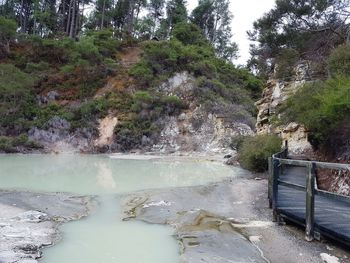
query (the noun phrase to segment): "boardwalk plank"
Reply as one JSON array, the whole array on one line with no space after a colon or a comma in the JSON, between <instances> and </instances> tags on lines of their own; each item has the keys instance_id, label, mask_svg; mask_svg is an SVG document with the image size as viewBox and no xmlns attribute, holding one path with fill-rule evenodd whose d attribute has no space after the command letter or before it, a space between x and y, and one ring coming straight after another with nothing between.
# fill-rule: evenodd
<instances>
[{"instance_id":1,"label":"boardwalk plank","mask_svg":"<svg viewBox=\"0 0 350 263\"><path fill-rule=\"evenodd\" d=\"M350 203L334 199L319 195L315 195L315 221L316 229L329 237L339 240L345 244L350 245ZM277 208L279 213L297 222L302 225L305 225L306 197L306 192L298 190L285 186L279 185L278 189ZM291 166L283 168L283 175L280 176L279 180L290 183L306 186L306 179L307 169L303 167L294 167Z\"/></svg>"}]
</instances>

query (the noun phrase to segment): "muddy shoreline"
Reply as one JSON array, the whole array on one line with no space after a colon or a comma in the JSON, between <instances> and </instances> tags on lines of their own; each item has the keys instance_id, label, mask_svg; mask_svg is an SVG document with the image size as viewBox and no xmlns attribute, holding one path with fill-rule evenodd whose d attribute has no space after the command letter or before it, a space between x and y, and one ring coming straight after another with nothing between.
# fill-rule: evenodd
<instances>
[{"instance_id":1,"label":"muddy shoreline","mask_svg":"<svg viewBox=\"0 0 350 263\"><path fill-rule=\"evenodd\" d=\"M322 262L331 263L337 262L344 263L350 262L350 254L345 250L338 247L330 241L326 240L319 242L305 242L303 230L291 225L283 226L272 223L271 211L268 207L267 196L265 189L267 189L267 180L254 177L250 178L238 178L206 186L171 188L167 189L142 191L123 197L124 220L139 220L153 224L169 224L176 230L174 236L178 240L181 254L181 263L208 262L212 263L253 262L266 262L303 263L318 263Z\"/></svg>"},{"instance_id":2,"label":"muddy shoreline","mask_svg":"<svg viewBox=\"0 0 350 263\"><path fill-rule=\"evenodd\" d=\"M307 243L304 239L304 230L291 226L282 226L272 223L272 211L268 208L267 195L267 179L262 175L248 174L203 186L175 187L140 191L123 195L121 205L124 220L138 220L152 224L165 224L174 227L174 238L178 240L181 263L210 262L208 263L260 262L309 263L346 263L350 262L350 253L329 241ZM96 205L98 198L64 193L39 193L22 191L0 190L0 263L34 263L39 262L43 248L56 244L60 239L60 233L58 228L61 224L87 216ZM164 158L164 156L115 155L111 158L120 159L133 158L138 160ZM222 160L213 156L203 158L215 162ZM191 156L195 159L203 159L196 156Z\"/></svg>"}]
</instances>

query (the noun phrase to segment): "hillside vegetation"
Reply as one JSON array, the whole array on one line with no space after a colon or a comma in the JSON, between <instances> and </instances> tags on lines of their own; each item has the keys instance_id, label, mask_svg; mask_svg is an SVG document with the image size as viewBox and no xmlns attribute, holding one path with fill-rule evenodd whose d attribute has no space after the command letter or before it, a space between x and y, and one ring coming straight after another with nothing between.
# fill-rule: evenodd
<instances>
[{"instance_id":1,"label":"hillside vegetation","mask_svg":"<svg viewBox=\"0 0 350 263\"><path fill-rule=\"evenodd\" d=\"M254 30L250 32L251 39L257 41L251 50L251 58L248 64L262 79L269 79L280 84L281 89L289 84L289 88L303 86L297 89L295 93L288 94L289 99L281 105L270 119L272 125L286 125L292 122L303 124L309 132L308 138L315 150L320 150L332 160L337 159L350 162L350 143L344 134L349 132L348 128L350 112L350 16L348 1L343 0L329 1L318 0L292 1L282 0L277 2L275 7L254 23ZM302 79L296 79L297 74L304 74ZM303 67L298 69L298 65L304 65ZM300 81L306 82L302 86ZM306 71L301 73L297 70Z\"/></svg>"},{"instance_id":2,"label":"hillside vegetation","mask_svg":"<svg viewBox=\"0 0 350 263\"><path fill-rule=\"evenodd\" d=\"M230 43L222 31L229 25L227 21L218 28L212 28L220 39L220 46L216 40L205 34L204 28L210 25L200 27L188 19L186 9L181 17L174 17L169 8L179 8L184 4L180 1L169 1L167 14L163 19L169 22L177 18L176 23L167 24L166 35L161 36L159 32L165 28L150 27L151 35L138 35L138 26L145 22L139 17L131 29L127 23L117 29L105 12L104 20L92 27L93 20L99 17L95 12L85 24L74 24L78 33L72 35L71 29L65 32L44 22L36 23L31 27L23 28L23 20L18 20L16 15L11 10L10 2L6 2L0 9L9 18L1 17L0 22L1 31L0 74L0 150L8 152L23 151L40 148L40 142L27 139L44 130L55 132L56 126L75 137L82 137L91 142L98 136L98 120L110 114L118 116L118 123L115 129L114 150L127 151L139 147L146 137L149 144L156 142L165 123L164 118L168 116L177 116L190 108L199 107L212 114L230 115L231 121L239 121L253 127L252 117L255 113L253 102L260 92L262 83L245 69L235 67L230 60L236 51L234 43ZM162 92L157 88L176 73L187 72L195 79L195 88L188 99ZM138 57L131 63L127 62L128 50L140 50ZM199 24L201 15L196 13L196 20ZM152 0L147 7L151 9ZM60 20L50 22L59 24ZM80 4L71 0L73 4Z\"/></svg>"}]
</instances>

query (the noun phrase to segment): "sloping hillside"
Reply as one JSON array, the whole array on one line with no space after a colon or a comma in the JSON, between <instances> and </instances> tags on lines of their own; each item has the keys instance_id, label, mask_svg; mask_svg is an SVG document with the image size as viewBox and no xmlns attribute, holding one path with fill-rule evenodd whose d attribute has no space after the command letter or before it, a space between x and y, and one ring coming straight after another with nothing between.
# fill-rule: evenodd
<instances>
[{"instance_id":1,"label":"sloping hillside","mask_svg":"<svg viewBox=\"0 0 350 263\"><path fill-rule=\"evenodd\" d=\"M4 152L123 152L127 151L188 152L222 152L228 149L233 136L253 133L255 111L253 101L259 91L261 83L244 69L239 69L222 59L216 57L214 50L204 39L191 43L181 41L175 37L170 40L126 43L115 39L110 31L98 31L76 41L67 38L59 39L49 39L27 38L21 42L11 44L11 53L1 58L0 93L1 98L0 113L0 150ZM195 30L192 26L183 30Z\"/></svg>"}]
</instances>

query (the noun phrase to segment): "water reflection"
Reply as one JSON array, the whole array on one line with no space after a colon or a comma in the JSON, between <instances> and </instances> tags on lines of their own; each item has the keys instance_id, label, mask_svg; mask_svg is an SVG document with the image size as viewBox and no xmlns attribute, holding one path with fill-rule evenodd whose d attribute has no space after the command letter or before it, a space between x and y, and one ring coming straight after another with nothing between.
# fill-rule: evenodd
<instances>
[{"instance_id":1,"label":"water reflection","mask_svg":"<svg viewBox=\"0 0 350 263\"><path fill-rule=\"evenodd\" d=\"M182 158L173 158L138 160L114 159L101 155L96 156L90 155L1 155L0 160L0 188L22 188L28 190L51 192L63 191L80 194L99 195L100 201L100 207L96 213L82 220L66 224L62 227L63 235L62 242L44 252L43 263L55 263L70 262L83 263L179 263L177 241L171 237L172 228L158 225L150 225L139 222L122 222L118 200L115 194L126 193L146 189L198 185L219 181L228 177L240 176L246 172L238 168L231 168L218 163Z\"/></svg>"},{"instance_id":2,"label":"water reflection","mask_svg":"<svg viewBox=\"0 0 350 263\"><path fill-rule=\"evenodd\" d=\"M112 171L111 169L106 162L105 162L100 161L95 164L96 165L98 170L96 180L97 178L97 183L105 189L111 190L116 188L116 183L113 177Z\"/></svg>"},{"instance_id":3,"label":"water reflection","mask_svg":"<svg viewBox=\"0 0 350 263\"><path fill-rule=\"evenodd\" d=\"M238 168L232 168L219 163L214 162L181 158L168 158L152 160L142 160L112 159L107 156L100 155L4 155L0 157L0 187L5 188L21 188L30 190L54 192L58 191L85 194L124 193L146 189L160 188L182 186L200 185L221 180L228 177L238 176L246 172Z\"/></svg>"}]
</instances>

